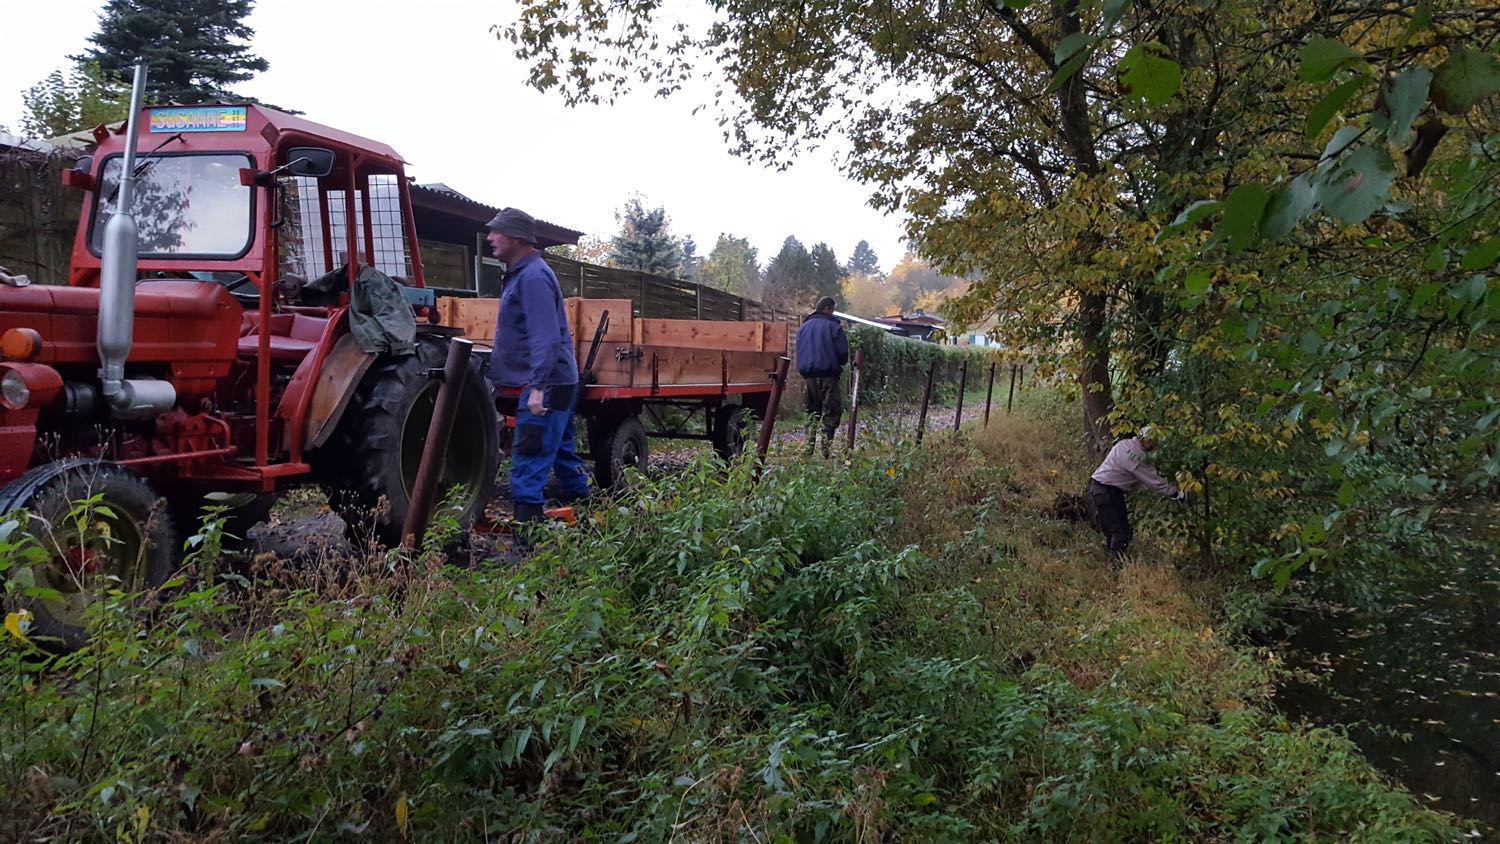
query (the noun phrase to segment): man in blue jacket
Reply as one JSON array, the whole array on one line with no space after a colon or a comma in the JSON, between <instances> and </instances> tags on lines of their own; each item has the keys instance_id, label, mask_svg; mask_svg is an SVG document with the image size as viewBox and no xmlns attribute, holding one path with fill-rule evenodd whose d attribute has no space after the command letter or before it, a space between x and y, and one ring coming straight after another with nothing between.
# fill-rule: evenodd
<instances>
[{"instance_id":1,"label":"man in blue jacket","mask_svg":"<svg viewBox=\"0 0 1500 844\"><path fill-rule=\"evenodd\" d=\"M530 547L530 529L544 518L543 490L551 474L556 473L563 500L583 499L590 493L586 466L576 453L576 433L573 416L580 382L571 331L565 315L562 291L556 277L536 247L533 217L517 209L505 208L489 222L488 243L506 266L488 378L499 387L520 388L511 458L510 483L519 547Z\"/></svg>"},{"instance_id":2,"label":"man in blue jacket","mask_svg":"<svg viewBox=\"0 0 1500 844\"><path fill-rule=\"evenodd\" d=\"M808 415L805 457L814 453L818 427L823 429L822 455L829 457L833 437L841 419L842 401L840 382L843 367L848 361L848 340L843 324L834 317L835 300L825 296L818 301L815 311L805 319L796 336L796 367L805 384L805 404Z\"/></svg>"}]
</instances>

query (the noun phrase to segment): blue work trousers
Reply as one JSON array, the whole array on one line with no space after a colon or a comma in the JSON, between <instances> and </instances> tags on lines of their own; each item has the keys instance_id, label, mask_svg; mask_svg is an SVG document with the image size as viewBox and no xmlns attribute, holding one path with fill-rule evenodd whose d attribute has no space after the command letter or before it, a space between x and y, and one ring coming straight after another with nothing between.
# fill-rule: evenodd
<instances>
[{"instance_id":1,"label":"blue work trousers","mask_svg":"<svg viewBox=\"0 0 1500 844\"><path fill-rule=\"evenodd\" d=\"M581 499L589 495L589 479L586 466L576 453L576 432L574 416L578 386L547 387L543 403L549 410L542 416L533 415L526 406L532 388L524 389L519 398L511 460L510 480L512 500L517 503L540 505L544 504L544 489L551 474L557 474L560 496L565 500Z\"/></svg>"}]
</instances>

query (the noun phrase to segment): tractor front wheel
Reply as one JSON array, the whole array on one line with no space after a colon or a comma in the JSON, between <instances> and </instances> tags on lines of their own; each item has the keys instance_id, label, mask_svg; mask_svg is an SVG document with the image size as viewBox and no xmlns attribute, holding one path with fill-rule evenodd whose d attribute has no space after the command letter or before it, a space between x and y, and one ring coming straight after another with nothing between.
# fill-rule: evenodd
<instances>
[{"instance_id":1,"label":"tractor front wheel","mask_svg":"<svg viewBox=\"0 0 1500 844\"><path fill-rule=\"evenodd\" d=\"M27 585L30 596L14 596L18 606L32 614L31 635L47 645L73 651L87 643L87 609L111 590L133 595L164 584L175 566L179 543L178 533L164 501L143 478L116 464L91 460L68 460L37 467L0 490L0 515L15 512L24 517L20 529L32 542L19 546L18 569L8 574L12 580Z\"/></svg>"}]
</instances>

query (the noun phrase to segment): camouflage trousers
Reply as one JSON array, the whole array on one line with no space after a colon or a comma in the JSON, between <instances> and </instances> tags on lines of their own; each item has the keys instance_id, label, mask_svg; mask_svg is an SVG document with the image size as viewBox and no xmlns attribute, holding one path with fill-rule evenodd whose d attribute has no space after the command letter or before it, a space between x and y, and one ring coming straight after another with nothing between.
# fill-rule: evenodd
<instances>
[{"instance_id":1,"label":"camouflage trousers","mask_svg":"<svg viewBox=\"0 0 1500 844\"><path fill-rule=\"evenodd\" d=\"M805 453L811 455L815 449L818 430L823 432L822 454L829 455L833 437L841 419L842 407L841 376L834 375L823 377L804 377L804 395L807 414L807 442Z\"/></svg>"}]
</instances>

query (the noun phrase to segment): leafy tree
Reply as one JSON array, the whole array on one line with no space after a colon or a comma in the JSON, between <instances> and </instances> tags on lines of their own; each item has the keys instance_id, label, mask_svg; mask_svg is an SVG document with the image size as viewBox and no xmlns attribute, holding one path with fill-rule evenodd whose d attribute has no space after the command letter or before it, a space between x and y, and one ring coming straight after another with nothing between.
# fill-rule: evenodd
<instances>
[{"instance_id":1,"label":"leafy tree","mask_svg":"<svg viewBox=\"0 0 1500 844\"><path fill-rule=\"evenodd\" d=\"M95 63L87 62L76 66L66 76L61 69L52 72L45 79L23 92L22 99L26 112L22 117L21 130L27 135L40 138L54 137L122 120L129 114L129 90L109 77Z\"/></svg>"},{"instance_id":2,"label":"leafy tree","mask_svg":"<svg viewBox=\"0 0 1500 844\"><path fill-rule=\"evenodd\" d=\"M914 253L909 253L893 268L886 281L891 291L893 303L908 312L921 306L926 310L936 310L929 307L949 298L964 287L962 280L941 273Z\"/></svg>"},{"instance_id":3,"label":"leafy tree","mask_svg":"<svg viewBox=\"0 0 1500 844\"><path fill-rule=\"evenodd\" d=\"M704 262L699 279L700 283L738 296L755 297L761 294L761 274L757 259L757 251L746 238L735 237L721 232L712 251Z\"/></svg>"},{"instance_id":4,"label":"leafy tree","mask_svg":"<svg viewBox=\"0 0 1500 844\"><path fill-rule=\"evenodd\" d=\"M590 235L584 235L577 245L566 245L553 248L553 252L558 255L591 264L608 266L613 243L610 238L601 237Z\"/></svg>"},{"instance_id":5,"label":"leafy tree","mask_svg":"<svg viewBox=\"0 0 1500 844\"><path fill-rule=\"evenodd\" d=\"M853 273L845 277L842 283L842 290L847 312L860 317L871 318L883 316L894 303L894 288L886 283L885 279L873 275Z\"/></svg>"},{"instance_id":6,"label":"leafy tree","mask_svg":"<svg viewBox=\"0 0 1500 844\"><path fill-rule=\"evenodd\" d=\"M644 208L639 197L631 197L616 215L621 224L621 230L611 241L610 261L613 266L672 277L681 277L683 272L683 255L681 243L671 234L669 220L663 207L648 209Z\"/></svg>"},{"instance_id":7,"label":"leafy tree","mask_svg":"<svg viewBox=\"0 0 1500 844\"><path fill-rule=\"evenodd\" d=\"M608 100L641 75L670 87L703 58L729 76L728 135L737 153L774 164L835 133L848 136L848 173L872 186L877 206L905 212L909 235L939 272L976 281L948 310L963 323L995 318L1007 347L1036 349L1042 363L1078 379L1089 440L1102 449L1113 433L1153 419L1172 439L1178 479L1200 502L1179 538L1209 557L1229 547L1281 582L1304 567L1388 549L1436 507L1500 479L1500 336L1500 296L1493 269L1500 254L1500 137L1495 95L1500 89L1500 16L1457 0L1262 5L1244 0L1172 7L1121 0L953 3L930 5L732 2L710 28L661 39L651 25L656 5L631 6L625 37L584 17L556 27L556 5L529 0L511 31L538 87L560 86L571 101Z\"/></svg>"},{"instance_id":8,"label":"leafy tree","mask_svg":"<svg viewBox=\"0 0 1500 844\"><path fill-rule=\"evenodd\" d=\"M134 61L139 58L148 65L147 97L153 101L191 103L235 99L229 88L268 68L268 62L253 53L248 43L255 33L244 21L254 8L254 0L108 0L100 14L99 29L89 39L93 46L77 59L97 64L106 77L129 78Z\"/></svg>"},{"instance_id":9,"label":"leafy tree","mask_svg":"<svg viewBox=\"0 0 1500 844\"><path fill-rule=\"evenodd\" d=\"M817 284L812 256L795 236L787 236L782 248L766 267L763 299L773 306L790 310L810 309L817 297Z\"/></svg>"},{"instance_id":10,"label":"leafy tree","mask_svg":"<svg viewBox=\"0 0 1500 844\"><path fill-rule=\"evenodd\" d=\"M817 243L810 252L814 290L818 297L827 296L834 298L837 307L841 308L845 305L842 289L842 280L846 274L839 263L833 250L825 243Z\"/></svg>"},{"instance_id":11,"label":"leafy tree","mask_svg":"<svg viewBox=\"0 0 1500 844\"><path fill-rule=\"evenodd\" d=\"M860 275L871 276L879 274L879 266L878 257L867 241L862 239L857 244L846 267L846 272L850 275Z\"/></svg>"}]
</instances>

